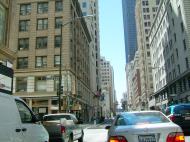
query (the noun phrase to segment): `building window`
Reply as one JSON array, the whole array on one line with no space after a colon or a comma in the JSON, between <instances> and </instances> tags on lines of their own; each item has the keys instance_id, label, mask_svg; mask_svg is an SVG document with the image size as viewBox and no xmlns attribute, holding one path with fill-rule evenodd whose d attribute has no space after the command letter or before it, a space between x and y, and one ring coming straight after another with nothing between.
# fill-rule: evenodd
<instances>
[{"instance_id":1,"label":"building window","mask_svg":"<svg viewBox=\"0 0 190 142\"><path fill-rule=\"evenodd\" d=\"M55 11L58 12L63 11L63 4L62 0L58 0L60 1L56 1L55 4Z\"/></svg>"},{"instance_id":2,"label":"building window","mask_svg":"<svg viewBox=\"0 0 190 142\"><path fill-rule=\"evenodd\" d=\"M181 24L181 31L184 32L184 25L182 21Z\"/></svg>"},{"instance_id":3,"label":"building window","mask_svg":"<svg viewBox=\"0 0 190 142\"><path fill-rule=\"evenodd\" d=\"M87 7L87 3L85 2L83 2L82 5L83 8L86 8Z\"/></svg>"},{"instance_id":4,"label":"building window","mask_svg":"<svg viewBox=\"0 0 190 142\"><path fill-rule=\"evenodd\" d=\"M181 93L183 91L182 87L182 83L183 82L179 81L179 88Z\"/></svg>"},{"instance_id":5,"label":"building window","mask_svg":"<svg viewBox=\"0 0 190 142\"><path fill-rule=\"evenodd\" d=\"M46 83L46 77L44 76L39 76L41 77L36 77L35 80L35 90L38 91L46 91L47 86Z\"/></svg>"},{"instance_id":6,"label":"building window","mask_svg":"<svg viewBox=\"0 0 190 142\"><path fill-rule=\"evenodd\" d=\"M43 3L38 3L38 13L41 14L49 12L48 11L48 2L41 2Z\"/></svg>"},{"instance_id":7,"label":"building window","mask_svg":"<svg viewBox=\"0 0 190 142\"><path fill-rule=\"evenodd\" d=\"M160 1L161 0L156 0L156 5L159 5Z\"/></svg>"},{"instance_id":8,"label":"building window","mask_svg":"<svg viewBox=\"0 0 190 142\"><path fill-rule=\"evenodd\" d=\"M174 33L174 40L176 43L177 40L176 33Z\"/></svg>"},{"instance_id":9,"label":"building window","mask_svg":"<svg viewBox=\"0 0 190 142\"><path fill-rule=\"evenodd\" d=\"M175 23L173 17L172 20L172 24L174 27Z\"/></svg>"},{"instance_id":10,"label":"building window","mask_svg":"<svg viewBox=\"0 0 190 142\"><path fill-rule=\"evenodd\" d=\"M183 79L183 82L184 92L187 88L186 83L186 79Z\"/></svg>"},{"instance_id":11,"label":"building window","mask_svg":"<svg viewBox=\"0 0 190 142\"><path fill-rule=\"evenodd\" d=\"M31 14L31 4L21 4L20 7L20 15L27 15Z\"/></svg>"},{"instance_id":12,"label":"building window","mask_svg":"<svg viewBox=\"0 0 190 142\"><path fill-rule=\"evenodd\" d=\"M148 50L147 55L147 57L150 57L150 52Z\"/></svg>"},{"instance_id":13,"label":"building window","mask_svg":"<svg viewBox=\"0 0 190 142\"><path fill-rule=\"evenodd\" d=\"M178 53L178 49L176 49L176 53L177 59L179 57Z\"/></svg>"},{"instance_id":14,"label":"building window","mask_svg":"<svg viewBox=\"0 0 190 142\"><path fill-rule=\"evenodd\" d=\"M188 86L190 90L190 77L188 77Z\"/></svg>"},{"instance_id":15,"label":"building window","mask_svg":"<svg viewBox=\"0 0 190 142\"><path fill-rule=\"evenodd\" d=\"M62 17L56 17L55 20L55 28L57 29L61 28L62 24Z\"/></svg>"},{"instance_id":16,"label":"building window","mask_svg":"<svg viewBox=\"0 0 190 142\"><path fill-rule=\"evenodd\" d=\"M6 34L7 34L6 30L7 24L7 12L6 8L2 5L0 3L0 46L3 44L5 44Z\"/></svg>"},{"instance_id":17,"label":"building window","mask_svg":"<svg viewBox=\"0 0 190 142\"><path fill-rule=\"evenodd\" d=\"M144 6L148 6L149 5L148 1L142 1L142 5Z\"/></svg>"},{"instance_id":18,"label":"building window","mask_svg":"<svg viewBox=\"0 0 190 142\"><path fill-rule=\"evenodd\" d=\"M29 46L29 38L21 38L23 39L19 39L18 44L18 50L28 50Z\"/></svg>"},{"instance_id":19,"label":"building window","mask_svg":"<svg viewBox=\"0 0 190 142\"><path fill-rule=\"evenodd\" d=\"M83 12L83 16L86 16L88 14L85 12Z\"/></svg>"},{"instance_id":20,"label":"building window","mask_svg":"<svg viewBox=\"0 0 190 142\"><path fill-rule=\"evenodd\" d=\"M179 75L181 73L180 66L181 65L177 65Z\"/></svg>"},{"instance_id":21,"label":"building window","mask_svg":"<svg viewBox=\"0 0 190 142\"><path fill-rule=\"evenodd\" d=\"M47 57L45 56L39 56L37 57L36 58L36 68L40 68L47 67Z\"/></svg>"},{"instance_id":22,"label":"building window","mask_svg":"<svg viewBox=\"0 0 190 142\"><path fill-rule=\"evenodd\" d=\"M20 20L19 25L19 30L20 32L24 31L28 31L29 27L29 24L30 20Z\"/></svg>"},{"instance_id":23,"label":"building window","mask_svg":"<svg viewBox=\"0 0 190 142\"><path fill-rule=\"evenodd\" d=\"M189 62L187 56L185 59L186 64L186 68L189 69Z\"/></svg>"},{"instance_id":24,"label":"building window","mask_svg":"<svg viewBox=\"0 0 190 142\"><path fill-rule=\"evenodd\" d=\"M57 90L59 86L58 87L59 83L59 76L54 76L54 91L58 91Z\"/></svg>"},{"instance_id":25,"label":"building window","mask_svg":"<svg viewBox=\"0 0 190 142\"><path fill-rule=\"evenodd\" d=\"M16 78L16 92L23 92L27 91L27 77L20 77Z\"/></svg>"},{"instance_id":26,"label":"building window","mask_svg":"<svg viewBox=\"0 0 190 142\"><path fill-rule=\"evenodd\" d=\"M60 55L55 55L54 58L54 65L55 67L59 67L60 63Z\"/></svg>"},{"instance_id":27,"label":"building window","mask_svg":"<svg viewBox=\"0 0 190 142\"><path fill-rule=\"evenodd\" d=\"M36 48L47 48L47 37L37 37L36 42Z\"/></svg>"},{"instance_id":28,"label":"building window","mask_svg":"<svg viewBox=\"0 0 190 142\"><path fill-rule=\"evenodd\" d=\"M38 19L37 22L37 30L47 30L48 28L48 19Z\"/></svg>"},{"instance_id":29,"label":"building window","mask_svg":"<svg viewBox=\"0 0 190 142\"><path fill-rule=\"evenodd\" d=\"M181 17L181 9L179 5L178 8L178 13Z\"/></svg>"},{"instance_id":30,"label":"building window","mask_svg":"<svg viewBox=\"0 0 190 142\"><path fill-rule=\"evenodd\" d=\"M188 49L187 48L185 38L183 41L184 50Z\"/></svg>"},{"instance_id":31,"label":"building window","mask_svg":"<svg viewBox=\"0 0 190 142\"><path fill-rule=\"evenodd\" d=\"M28 68L28 57L21 57L17 58L17 69L24 69Z\"/></svg>"},{"instance_id":32,"label":"building window","mask_svg":"<svg viewBox=\"0 0 190 142\"><path fill-rule=\"evenodd\" d=\"M61 46L61 36L55 36L55 48L60 48Z\"/></svg>"}]
</instances>

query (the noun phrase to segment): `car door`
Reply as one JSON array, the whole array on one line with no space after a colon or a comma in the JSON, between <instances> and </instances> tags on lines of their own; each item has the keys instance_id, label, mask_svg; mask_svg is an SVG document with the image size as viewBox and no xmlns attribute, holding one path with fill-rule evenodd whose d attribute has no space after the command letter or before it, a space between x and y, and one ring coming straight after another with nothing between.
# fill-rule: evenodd
<instances>
[{"instance_id":1,"label":"car door","mask_svg":"<svg viewBox=\"0 0 190 142\"><path fill-rule=\"evenodd\" d=\"M0 95L0 142L23 142L23 138L22 134L20 130L21 126L21 121L20 123L18 111L16 107L16 105L13 99L9 96L3 96L0 92L1 97Z\"/></svg>"},{"instance_id":2,"label":"car door","mask_svg":"<svg viewBox=\"0 0 190 142\"><path fill-rule=\"evenodd\" d=\"M22 122L21 125L21 130L23 134L23 136L24 142L47 142L48 140L48 134L44 127L39 123L35 123L34 120L34 116L31 111L24 102L23 102L19 100L15 100L20 114L21 122Z\"/></svg>"}]
</instances>

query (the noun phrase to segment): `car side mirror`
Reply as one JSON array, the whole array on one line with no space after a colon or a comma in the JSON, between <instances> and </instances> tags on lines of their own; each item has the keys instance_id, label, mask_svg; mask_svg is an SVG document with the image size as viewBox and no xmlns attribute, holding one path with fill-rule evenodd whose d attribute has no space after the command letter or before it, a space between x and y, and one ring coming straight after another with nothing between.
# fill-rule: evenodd
<instances>
[{"instance_id":1,"label":"car side mirror","mask_svg":"<svg viewBox=\"0 0 190 142\"><path fill-rule=\"evenodd\" d=\"M112 127L110 125L109 125L104 128L108 130Z\"/></svg>"},{"instance_id":2,"label":"car side mirror","mask_svg":"<svg viewBox=\"0 0 190 142\"><path fill-rule=\"evenodd\" d=\"M40 122L40 119L39 114L36 114L32 116L32 119L34 123Z\"/></svg>"}]
</instances>

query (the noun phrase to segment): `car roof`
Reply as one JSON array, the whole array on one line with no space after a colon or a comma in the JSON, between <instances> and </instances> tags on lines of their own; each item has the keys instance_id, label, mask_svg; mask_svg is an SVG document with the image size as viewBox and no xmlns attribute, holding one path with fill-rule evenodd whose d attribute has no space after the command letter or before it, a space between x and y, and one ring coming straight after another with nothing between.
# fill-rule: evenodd
<instances>
[{"instance_id":1,"label":"car roof","mask_svg":"<svg viewBox=\"0 0 190 142\"><path fill-rule=\"evenodd\" d=\"M58 115L56 116L61 115L73 115L75 114L67 113L58 113L54 114L50 114L44 115L44 117L49 116L55 116Z\"/></svg>"},{"instance_id":2,"label":"car roof","mask_svg":"<svg viewBox=\"0 0 190 142\"><path fill-rule=\"evenodd\" d=\"M153 110L147 111L149 110L145 111L135 111L125 112L121 112L120 115L130 114L135 113L144 113L151 112L149 113L161 112L159 111Z\"/></svg>"},{"instance_id":3,"label":"car roof","mask_svg":"<svg viewBox=\"0 0 190 142\"><path fill-rule=\"evenodd\" d=\"M169 106L170 107L185 106L190 106L190 103L179 103L181 104L177 104Z\"/></svg>"}]
</instances>

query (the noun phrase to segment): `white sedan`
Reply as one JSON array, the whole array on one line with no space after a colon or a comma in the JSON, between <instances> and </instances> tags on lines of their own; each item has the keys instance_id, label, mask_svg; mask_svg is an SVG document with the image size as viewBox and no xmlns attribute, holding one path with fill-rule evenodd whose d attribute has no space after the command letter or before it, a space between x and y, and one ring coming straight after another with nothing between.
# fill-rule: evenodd
<instances>
[{"instance_id":1,"label":"white sedan","mask_svg":"<svg viewBox=\"0 0 190 142\"><path fill-rule=\"evenodd\" d=\"M170 121L162 112L156 111L139 111L135 112L125 112L117 115L112 125L111 126L107 126L106 129L109 129L108 134L108 142L185 142L184 134L183 133L181 128L177 125Z\"/></svg>"}]
</instances>

